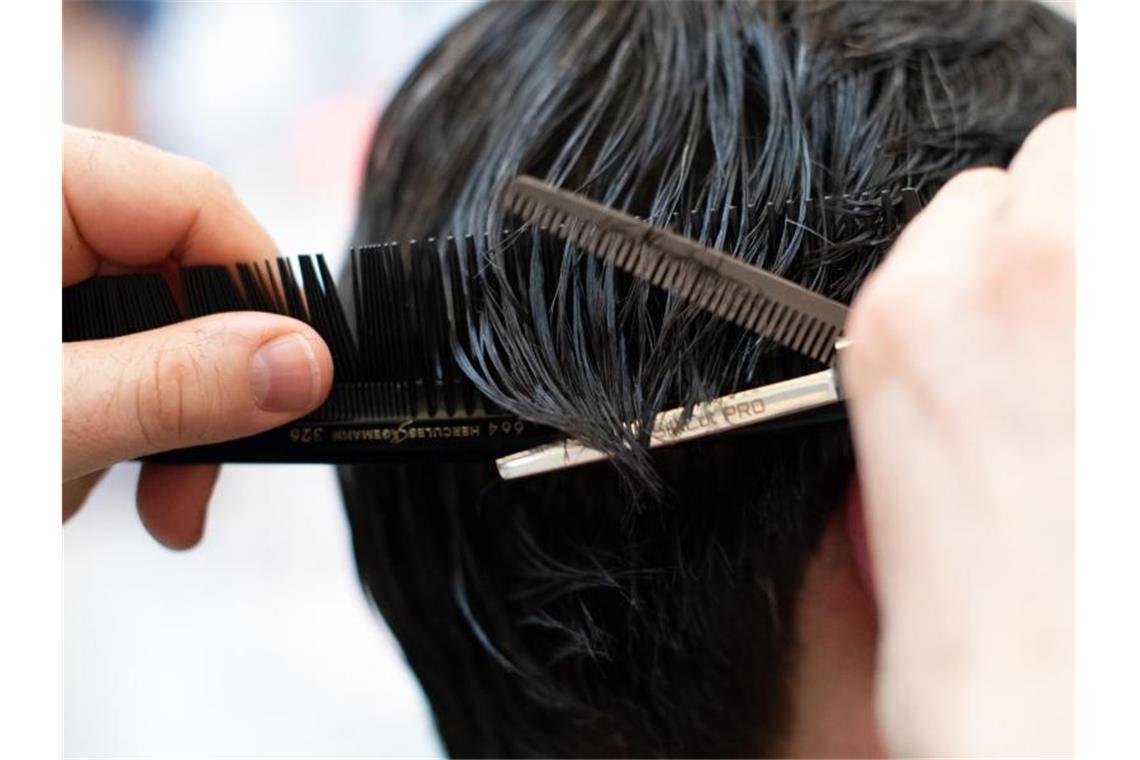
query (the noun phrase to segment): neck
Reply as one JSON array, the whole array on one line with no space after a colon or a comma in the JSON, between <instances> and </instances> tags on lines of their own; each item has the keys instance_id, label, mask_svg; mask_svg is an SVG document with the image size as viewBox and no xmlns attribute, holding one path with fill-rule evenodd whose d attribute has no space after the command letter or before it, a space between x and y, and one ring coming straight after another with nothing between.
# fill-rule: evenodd
<instances>
[{"instance_id":1,"label":"neck","mask_svg":"<svg viewBox=\"0 0 1140 760\"><path fill-rule=\"evenodd\" d=\"M780 752L787 757L882 757L882 749L877 736L874 708L874 685L877 626L874 603L857 570L843 515L839 513L829 523L818 552L810 561L797 611L797 650L791 676L793 722L787 742Z\"/></svg>"}]
</instances>

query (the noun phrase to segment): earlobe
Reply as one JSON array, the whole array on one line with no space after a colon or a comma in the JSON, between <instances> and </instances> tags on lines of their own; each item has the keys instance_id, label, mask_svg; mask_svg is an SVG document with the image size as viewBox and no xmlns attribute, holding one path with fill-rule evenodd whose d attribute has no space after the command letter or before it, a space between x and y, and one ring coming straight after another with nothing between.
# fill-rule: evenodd
<instances>
[{"instance_id":1,"label":"earlobe","mask_svg":"<svg viewBox=\"0 0 1140 760\"><path fill-rule=\"evenodd\" d=\"M872 600L876 600L873 562L868 541L860 480L857 472L853 472L845 496L844 508L847 532L853 558L860 581L868 593Z\"/></svg>"}]
</instances>

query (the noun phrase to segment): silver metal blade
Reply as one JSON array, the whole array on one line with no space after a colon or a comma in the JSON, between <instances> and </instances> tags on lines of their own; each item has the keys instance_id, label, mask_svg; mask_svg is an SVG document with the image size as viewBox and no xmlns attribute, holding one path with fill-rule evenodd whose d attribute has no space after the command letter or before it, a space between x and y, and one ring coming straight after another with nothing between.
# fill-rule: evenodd
<instances>
[{"instance_id":1,"label":"silver metal blade","mask_svg":"<svg viewBox=\"0 0 1140 760\"><path fill-rule=\"evenodd\" d=\"M563 191L527 175L515 178L505 194L504 205L527 222L535 224L630 273L720 316L825 364L830 363L849 308L787 280L684 237L571 192Z\"/></svg>"},{"instance_id":2,"label":"silver metal blade","mask_svg":"<svg viewBox=\"0 0 1140 760\"><path fill-rule=\"evenodd\" d=\"M679 423L684 417L684 408L671 409L657 414L649 444L650 448L668 446L757 424L833 403L842 398L833 368L808 375L720 397L695 407L687 424L682 427ZM608 454L571 439L537 447L499 458L495 461L502 479L515 479L574 467L607 459Z\"/></svg>"}]
</instances>

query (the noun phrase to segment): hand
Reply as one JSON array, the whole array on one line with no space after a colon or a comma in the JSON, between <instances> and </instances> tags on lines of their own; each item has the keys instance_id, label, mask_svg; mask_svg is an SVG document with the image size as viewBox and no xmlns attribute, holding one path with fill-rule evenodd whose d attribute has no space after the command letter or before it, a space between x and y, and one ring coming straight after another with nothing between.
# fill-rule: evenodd
<instances>
[{"instance_id":1,"label":"hand","mask_svg":"<svg viewBox=\"0 0 1140 760\"><path fill-rule=\"evenodd\" d=\"M877 688L878 722L893 755L1051 755L1072 753L1073 727L1074 530L1074 110L1053 115L1031 133L1007 171L977 168L953 178L905 230L886 261L861 290L852 309L848 334L853 343L842 369L850 407L881 621Z\"/></svg>"},{"instance_id":2,"label":"hand","mask_svg":"<svg viewBox=\"0 0 1140 760\"><path fill-rule=\"evenodd\" d=\"M285 423L316 408L328 393L332 378L331 356L321 338L303 322L277 315L244 312L215 315L117 339L64 344L63 415L63 519L77 511L105 469L115 462L156 452L250 435ZM220 264L274 257L277 248L220 177L202 164L123 138L65 126L63 150L63 195L62 274L64 287L101 273L187 264ZM154 537L171 548L192 547L202 535L207 503L218 472L217 465L168 465L145 462L138 482L138 507L141 520Z\"/></svg>"}]
</instances>

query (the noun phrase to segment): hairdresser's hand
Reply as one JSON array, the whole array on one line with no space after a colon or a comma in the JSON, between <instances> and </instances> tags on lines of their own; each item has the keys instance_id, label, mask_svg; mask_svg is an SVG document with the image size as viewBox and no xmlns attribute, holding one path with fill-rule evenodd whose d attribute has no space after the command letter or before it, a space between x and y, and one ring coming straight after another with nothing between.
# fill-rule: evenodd
<instances>
[{"instance_id":1,"label":"hairdresser's hand","mask_svg":"<svg viewBox=\"0 0 1140 760\"><path fill-rule=\"evenodd\" d=\"M849 324L853 345L842 369L850 404L881 621L877 692L880 728L892 754L904 756L1030 756L1071 754L1073 741L1074 271L1074 111L1052 115L1029 136L1008 171L980 168L953 178L904 232L888 259L859 293Z\"/></svg>"},{"instance_id":2,"label":"hairdresser's hand","mask_svg":"<svg viewBox=\"0 0 1140 760\"><path fill-rule=\"evenodd\" d=\"M333 373L329 352L320 337L304 323L285 317L260 313L233 313L202 318L120 339L64 344L63 429L63 519L78 509L106 467L120 461L159 451L247 436L285 423L315 408L328 393ZM62 274L64 287L100 273L186 264L217 264L276 256L273 242L218 175L201 164L122 138L65 126L63 149L63 191ZM159 541L175 549L194 546L203 532L206 506L218 472L215 465L166 465L146 463L138 483L138 509L144 525Z\"/></svg>"}]
</instances>

